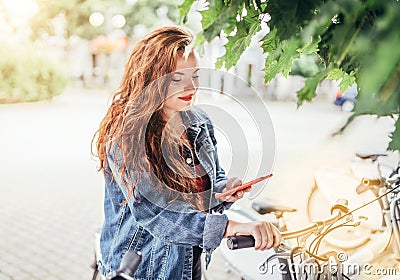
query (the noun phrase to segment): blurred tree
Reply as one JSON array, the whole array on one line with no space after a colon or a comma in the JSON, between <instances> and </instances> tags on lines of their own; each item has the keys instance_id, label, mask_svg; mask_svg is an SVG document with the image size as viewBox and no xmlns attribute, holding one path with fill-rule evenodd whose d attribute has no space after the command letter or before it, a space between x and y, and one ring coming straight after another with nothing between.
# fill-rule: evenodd
<instances>
[{"instance_id":1,"label":"blurred tree","mask_svg":"<svg viewBox=\"0 0 400 280\"><path fill-rule=\"evenodd\" d=\"M33 46L29 44L14 45L10 46L6 44L0 44L0 103L9 102L22 102L44 100L48 100L62 93L65 88L67 81L67 74L64 68L46 55L40 54L36 51Z\"/></svg>"},{"instance_id":2,"label":"blurred tree","mask_svg":"<svg viewBox=\"0 0 400 280\"><path fill-rule=\"evenodd\" d=\"M265 62L265 81L268 82L280 72L287 76L292 69L293 63L305 55L316 54L324 65L306 79L305 86L297 93L299 106L305 101L311 101L315 95L316 88L321 81L326 78L340 81L340 87L342 91L355 82L358 86L358 101L354 112L346 125L359 115L372 114L379 116L392 116L396 121L395 129L389 149L400 150L400 121L398 117L400 102L400 2L395 0L270 0L210 0L201 11L203 30L197 36L196 44L201 45L205 40L209 41L218 36L226 36L229 42L225 45L226 54L218 59L216 66L230 68L235 65L243 52L250 43L252 36L264 28L271 30L263 38L260 43L265 53L269 53ZM185 22L194 0L186 0L180 6L181 21Z\"/></svg>"},{"instance_id":3,"label":"blurred tree","mask_svg":"<svg viewBox=\"0 0 400 280\"><path fill-rule=\"evenodd\" d=\"M156 0L151 1L143 0L69 0L57 1L43 0L36 0L38 4L40 12L31 20L32 34L32 39L37 39L44 35L54 35L55 31L54 24L54 20L60 17L64 18L65 30L64 36L67 38L74 35L87 39L93 39L99 35L103 35L107 33L105 24L96 27L89 24L89 16L94 12L100 12L104 14L110 11L114 14L120 14L125 17L127 24L122 28L128 36L132 36L135 25L141 24L148 28L154 26L162 15L174 22L178 22L179 14L177 7L179 0L170 0L166 1Z\"/></svg>"},{"instance_id":4,"label":"blurred tree","mask_svg":"<svg viewBox=\"0 0 400 280\"><path fill-rule=\"evenodd\" d=\"M173 23L177 23L179 19L179 12L177 6L183 1L179 0L166 0L168 1L155 0L151 1L147 0L137 0L131 7L129 13L125 14L128 23L125 29L128 34L133 34L135 25L139 24L143 25L147 28L151 28L158 24L162 24L162 22L158 22L161 18L168 19Z\"/></svg>"},{"instance_id":5,"label":"blurred tree","mask_svg":"<svg viewBox=\"0 0 400 280\"><path fill-rule=\"evenodd\" d=\"M40 12L32 19L30 24L32 31L31 36L33 40L39 39L43 36L51 35L55 35L55 29L54 20L57 18L61 18L64 22L65 34L62 34L67 38L74 34L84 37L93 36L95 32L93 27L89 24L88 19L91 13L91 1L77 0L51 1L47 0L37 0Z\"/></svg>"}]
</instances>

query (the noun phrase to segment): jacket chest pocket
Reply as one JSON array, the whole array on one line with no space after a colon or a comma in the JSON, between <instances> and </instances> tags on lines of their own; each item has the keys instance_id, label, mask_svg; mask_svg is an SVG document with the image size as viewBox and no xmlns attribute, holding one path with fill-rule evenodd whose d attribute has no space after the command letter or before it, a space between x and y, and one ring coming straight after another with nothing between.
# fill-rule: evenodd
<instances>
[{"instance_id":1,"label":"jacket chest pocket","mask_svg":"<svg viewBox=\"0 0 400 280\"><path fill-rule=\"evenodd\" d=\"M212 174L214 174L215 164L216 151L214 145L209 137L207 137L197 142L198 146L196 150L197 150L197 156L202 165L207 173L211 175Z\"/></svg>"},{"instance_id":2,"label":"jacket chest pocket","mask_svg":"<svg viewBox=\"0 0 400 280\"><path fill-rule=\"evenodd\" d=\"M203 150L208 153L213 153L215 149L215 146L211 136L209 135L201 135L201 138L200 135L196 142L196 150L200 152Z\"/></svg>"}]
</instances>

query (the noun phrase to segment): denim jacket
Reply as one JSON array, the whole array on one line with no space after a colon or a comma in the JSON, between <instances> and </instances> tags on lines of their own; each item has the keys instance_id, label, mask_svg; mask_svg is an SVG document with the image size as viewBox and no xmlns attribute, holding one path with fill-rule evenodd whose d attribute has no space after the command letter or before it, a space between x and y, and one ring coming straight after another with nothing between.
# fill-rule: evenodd
<instances>
[{"instance_id":1,"label":"denim jacket","mask_svg":"<svg viewBox=\"0 0 400 280\"><path fill-rule=\"evenodd\" d=\"M194 145L194 151L201 165L210 177L211 187L208 195L210 208L207 213L196 210L183 200L169 201L166 196L157 192L150 183L148 176L143 173L135 189L135 194L140 201L140 203L131 197L126 205L120 206L127 196L127 192L117 171L120 166L117 155L111 152L107 157L110 174L104 173L105 181L104 211L105 219L102 230L100 243L102 255L99 266L103 275L118 268L122 258L127 250L140 250L142 254L142 261L135 275L135 279L192 279L193 246L200 246L206 254L206 264L208 265L213 250L219 246L223 237L228 220L227 216L221 212L232 204L215 200L214 194L223 190L228 179L219 163L213 126L206 113L200 109L193 106L190 110L180 111L181 116L185 126L188 127L187 134L189 139ZM190 150L185 150L186 163L192 166L194 161ZM135 178L135 172L131 177Z\"/></svg>"}]
</instances>

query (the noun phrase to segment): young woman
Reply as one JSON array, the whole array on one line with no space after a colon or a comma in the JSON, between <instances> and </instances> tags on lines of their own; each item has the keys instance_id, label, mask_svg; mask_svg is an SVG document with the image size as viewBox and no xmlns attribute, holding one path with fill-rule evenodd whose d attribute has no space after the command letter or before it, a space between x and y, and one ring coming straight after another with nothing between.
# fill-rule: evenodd
<instances>
[{"instance_id":1,"label":"young woman","mask_svg":"<svg viewBox=\"0 0 400 280\"><path fill-rule=\"evenodd\" d=\"M200 254L205 251L207 265L214 249L218 247L224 237L237 234L253 235L256 241L255 249L263 250L278 246L281 238L279 231L268 222L241 223L229 220L222 212L243 195L243 191L219 200L214 198L215 194L240 185L241 181L235 178L228 179L219 163L212 122L204 111L191 105L197 90L199 74L198 62L194 51L185 56L185 49L193 40L193 35L185 29L172 26L157 29L135 44L127 62L120 88L115 94L109 109L97 133L97 150L100 161L100 170L104 171L105 185L104 210L105 218L101 236L102 259L100 265L103 275L118 268L126 250L141 250L143 258L134 279L201 279Z\"/></svg>"}]
</instances>

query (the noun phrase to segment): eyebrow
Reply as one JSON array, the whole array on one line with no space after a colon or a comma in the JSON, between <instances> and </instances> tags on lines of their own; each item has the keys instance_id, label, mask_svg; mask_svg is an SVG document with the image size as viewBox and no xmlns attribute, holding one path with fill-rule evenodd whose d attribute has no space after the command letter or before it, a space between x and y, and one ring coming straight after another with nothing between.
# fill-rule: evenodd
<instances>
[{"instance_id":1,"label":"eyebrow","mask_svg":"<svg viewBox=\"0 0 400 280\"><path fill-rule=\"evenodd\" d=\"M184 73L180 72L174 72L174 74L185 75ZM199 71L200 69L201 68L197 68L193 73L193 74Z\"/></svg>"}]
</instances>

